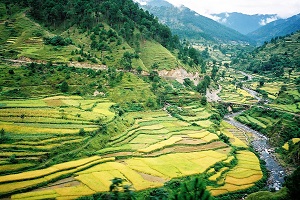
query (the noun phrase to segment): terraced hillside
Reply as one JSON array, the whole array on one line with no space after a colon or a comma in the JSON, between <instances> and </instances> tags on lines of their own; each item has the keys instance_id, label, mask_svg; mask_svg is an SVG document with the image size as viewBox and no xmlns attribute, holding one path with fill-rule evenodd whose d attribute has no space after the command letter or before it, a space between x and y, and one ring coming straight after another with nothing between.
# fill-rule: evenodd
<instances>
[{"instance_id":1,"label":"terraced hillside","mask_svg":"<svg viewBox=\"0 0 300 200\"><path fill-rule=\"evenodd\" d=\"M56 165L36 171L25 172L13 175L1 176L0 190L2 195L14 193L19 193L12 196L12 199L42 199L46 198L71 199L86 195L90 195L99 192L108 191L112 178L117 177L122 178L137 191L151 188L162 187L164 183L171 180L193 175L202 174L207 178L208 188L214 196L226 193L250 188L263 177L257 157L251 151L243 150L233 151L233 148L240 147L248 148L243 134L238 134L238 130L223 121L220 131L214 133L206 124L202 126L192 125L188 122L170 116L167 112L158 111L156 112L143 112L127 114L135 119L135 123L122 134L111 138L106 148L97 151L95 156L89 158ZM219 139L221 133L229 136L231 142L225 143ZM37 188L44 186L43 190L36 190L26 193L20 193L23 189ZM199 124L206 121L198 119ZM205 106L202 110L206 110Z\"/></svg>"},{"instance_id":2,"label":"terraced hillside","mask_svg":"<svg viewBox=\"0 0 300 200\"><path fill-rule=\"evenodd\" d=\"M1 161L0 172L5 173L27 169L37 166L42 162L55 155L59 149L68 148L75 148L86 143L101 127L101 123L107 123L113 120L115 116L114 112L110 111L110 107L115 104L106 99L102 99L86 100L78 96L54 96L49 98L28 100L0 101L0 126L4 133L1 139L7 138L7 142L1 143L1 154L0 152Z\"/></svg>"},{"instance_id":3,"label":"terraced hillside","mask_svg":"<svg viewBox=\"0 0 300 200\"><path fill-rule=\"evenodd\" d=\"M231 197L241 198L242 193L250 193L264 187L266 176L263 165L250 147L252 135L223 121L224 115L230 111L253 107L237 118L242 122L261 130L277 130L276 134L271 139L281 136L280 147L287 142L287 153L292 154L298 149L292 139L300 136L291 134L298 128L297 113L299 109L298 79L299 71L291 65L284 67L282 79L273 80L263 74L251 76L232 67L238 64L234 58L230 64L229 57L238 55L242 56L241 52L246 52L242 47L220 46L201 47L199 52L187 41L181 41L171 33L169 28L161 24L150 14L142 10L130 0L122 0L122 6L118 0L70 0L62 1L54 0L61 9L61 16L54 15L50 0L37 1L41 4L36 4L32 1L21 1L11 0L0 4L0 56L0 178L0 198L23 199L74 199L85 196L95 195L108 195L114 178L121 178L127 189L133 190L138 200L163 191L173 196L185 184L191 185L194 178L200 178L212 195L221 199ZM277 52L282 56L297 55L297 39L294 35L289 38L279 38L261 48L275 48L283 42L293 49ZM277 112L273 115L265 112L269 107L286 112L283 119ZM260 57L250 54L255 62L261 58L272 59L261 52ZM208 54L217 49L216 60L211 60ZM239 64L247 68L246 57L242 57ZM263 100L259 101L251 90L255 90ZM212 98L205 97L210 93ZM11 7L12 3L18 7ZM252 106L259 103L258 107Z\"/></svg>"},{"instance_id":4,"label":"terraced hillside","mask_svg":"<svg viewBox=\"0 0 300 200\"><path fill-rule=\"evenodd\" d=\"M125 53L130 53L133 57L131 58L132 68L136 69L140 66L144 71L148 71L153 64L157 63L160 69L174 69L179 65L185 67L185 65L176 59L176 54L173 54L167 49L160 44L150 39L144 41L136 47L132 44L128 44L113 28L104 22L100 23L90 31L86 32L75 27L71 27L58 33L54 33L32 20L22 11L11 16L4 22L0 24L1 36L0 45L0 54L3 58L15 61L29 62L32 61L45 63L50 61L54 63L63 63L83 67L87 66L102 69L108 66L114 66L118 68L123 68L122 59ZM45 38L49 38L49 41L70 41L69 45L53 45L45 43ZM97 41L101 41L100 45Z\"/></svg>"}]
</instances>

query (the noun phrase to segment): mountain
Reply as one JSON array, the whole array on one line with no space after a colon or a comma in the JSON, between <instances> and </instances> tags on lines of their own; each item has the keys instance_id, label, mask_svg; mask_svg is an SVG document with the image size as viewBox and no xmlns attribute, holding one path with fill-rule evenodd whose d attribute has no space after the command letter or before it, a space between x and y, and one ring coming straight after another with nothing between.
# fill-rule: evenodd
<instances>
[{"instance_id":1,"label":"mountain","mask_svg":"<svg viewBox=\"0 0 300 200\"><path fill-rule=\"evenodd\" d=\"M10 2L0 3L1 12L0 17L0 57L3 57L17 60L21 59L29 61L34 61L73 64L83 65L83 63L94 64L98 64L111 67L122 68L128 70L140 68L147 72L155 62L159 69L171 69L179 66L184 67L188 67L187 63L191 66L195 66L201 64L201 57L200 52L194 53L190 56L188 51L183 48L177 36L173 36L170 29L166 25L162 24L152 15L148 12L144 12L137 4L130 0L123 0L121 5L119 0L105 0L100 2L96 0L84 1L86 0L65 0L63 4L60 0L49 0L33 2L25 0L21 1L13 0ZM56 1L56 7L51 6ZM185 62L180 62L179 56ZM10 5L16 5L13 9Z\"/></svg>"},{"instance_id":2,"label":"mountain","mask_svg":"<svg viewBox=\"0 0 300 200\"><path fill-rule=\"evenodd\" d=\"M159 21L169 26L173 33L178 35L179 37L188 39L193 40L204 40L223 42L229 42L252 43L251 39L234 30L223 25L213 20L203 16L183 6L179 7L176 7L169 3L163 0L146 0L142 1L139 1L140 5L143 9L147 10L154 15L158 17Z\"/></svg>"},{"instance_id":3,"label":"mountain","mask_svg":"<svg viewBox=\"0 0 300 200\"><path fill-rule=\"evenodd\" d=\"M300 30L300 14L291 17L287 19L280 19L272 22L246 35L260 44L261 44L265 41L270 41L273 37L283 36L291 33Z\"/></svg>"},{"instance_id":4,"label":"mountain","mask_svg":"<svg viewBox=\"0 0 300 200\"><path fill-rule=\"evenodd\" d=\"M246 35L247 34L254 31L263 26L269 23L278 19L278 15L262 15L258 14L254 15L249 15L241 13L234 12L232 13L225 13L215 14L213 15L219 23L220 23L241 33Z\"/></svg>"},{"instance_id":5,"label":"mountain","mask_svg":"<svg viewBox=\"0 0 300 200\"><path fill-rule=\"evenodd\" d=\"M242 70L247 70L253 72L253 73L266 74L270 75L274 77L281 77L285 75L288 70L292 70L299 71L300 67L300 44L299 46L300 31L290 34L283 37L279 37L273 38L270 42L266 42L261 46L256 48L253 52L249 53L242 54L232 59L232 65Z\"/></svg>"}]
</instances>

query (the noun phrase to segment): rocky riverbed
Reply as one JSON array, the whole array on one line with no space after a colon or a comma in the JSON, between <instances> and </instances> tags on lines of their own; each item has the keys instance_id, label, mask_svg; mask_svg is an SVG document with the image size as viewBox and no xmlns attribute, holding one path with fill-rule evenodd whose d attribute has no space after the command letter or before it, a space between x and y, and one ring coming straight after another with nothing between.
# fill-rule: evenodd
<instances>
[{"instance_id":1,"label":"rocky riverbed","mask_svg":"<svg viewBox=\"0 0 300 200\"><path fill-rule=\"evenodd\" d=\"M280 165L276 158L274 154L274 150L268 143L268 138L262 134L235 120L234 117L242 113L240 112L238 113L230 114L225 116L225 120L232 125L236 127L244 130L244 131L252 133L254 137L253 141L251 143L256 152L258 152L260 156L260 159L265 161L266 163L266 167L269 172L269 176L267 182L268 187L271 191L271 189L279 190L282 186L283 182L284 182L285 172L284 168Z\"/></svg>"}]
</instances>

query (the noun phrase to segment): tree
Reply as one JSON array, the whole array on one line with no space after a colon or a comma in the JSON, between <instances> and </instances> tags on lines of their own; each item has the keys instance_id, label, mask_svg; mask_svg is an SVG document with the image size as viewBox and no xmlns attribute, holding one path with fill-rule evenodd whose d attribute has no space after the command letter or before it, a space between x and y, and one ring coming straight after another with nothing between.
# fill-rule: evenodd
<instances>
[{"instance_id":1,"label":"tree","mask_svg":"<svg viewBox=\"0 0 300 200\"><path fill-rule=\"evenodd\" d=\"M278 96L285 92L286 90L287 92L287 86L286 85L282 85L279 91Z\"/></svg>"},{"instance_id":2,"label":"tree","mask_svg":"<svg viewBox=\"0 0 300 200\"><path fill-rule=\"evenodd\" d=\"M85 131L84 128L80 128L79 133L80 136L84 136L85 135Z\"/></svg>"},{"instance_id":3,"label":"tree","mask_svg":"<svg viewBox=\"0 0 300 200\"><path fill-rule=\"evenodd\" d=\"M290 69L288 70L289 78L290 79L291 74L293 70L294 69Z\"/></svg>"},{"instance_id":4,"label":"tree","mask_svg":"<svg viewBox=\"0 0 300 200\"><path fill-rule=\"evenodd\" d=\"M123 54L123 56L120 62L120 63L125 69L126 70L130 71L132 68L132 62L133 54L127 51Z\"/></svg>"},{"instance_id":5,"label":"tree","mask_svg":"<svg viewBox=\"0 0 300 200\"><path fill-rule=\"evenodd\" d=\"M187 87L189 87L193 89L195 88L194 82L189 79L190 78L185 78L183 84L184 85Z\"/></svg>"},{"instance_id":6,"label":"tree","mask_svg":"<svg viewBox=\"0 0 300 200\"><path fill-rule=\"evenodd\" d=\"M193 179L191 183L186 183L182 184L180 191L180 192L175 194L175 199L186 200L208 200L212 199L211 195L210 194L206 189L206 187L202 181L197 177L198 178Z\"/></svg>"},{"instance_id":7,"label":"tree","mask_svg":"<svg viewBox=\"0 0 300 200\"><path fill-rule=\"evenodd\" d=\"M141 74L143 70L141 66L138 66L137 71L138 74L140 75Z\"/></svg>"},{"instance_id":8,"label":"tree","mask_svg":"<svg viewBox=\"0 0 300 200\"><path fill-rule=\"evenodd\" d=\"M14 164L18 163L18 159L17 161L16 156L15 154L12 154L9 159L9 162L13 164Z\"/></svg>"},{"instance_id":9,"label":"tree","mask_svg":"<svg viewBox=\"0 0 300 200\"><path fill-rule=\"evenodd\" d=\"M218 69L214 64L211 74L211 79L215 80L218 70Z\"/></svg>"},{"instance_id":10,"label":"tree","mask_svg":"<svg viewBox=\"0 0 300 200\"><path fill-rule=\"evenodd\" d=\"M196 85L196 90L201 94L206 94L206 91L209 86L211 82L211 81L210 77L206 75L203 80L204 81L199 82L197 86Z\"/></svg>"},{"instance_id":11,"label":"tree","mask_svg":"<svg viewBox=\"0 0 300 200\"><path fill-rule=\"evenodd\" d=\"M134 193L129 185L123 185L123 179L116 177L111 180L111 182L112 182L109 188L109 190L112 194L110 198L109 199L117 200L122 199L128 200L132 200L136 199ZM120 194L121 189L122 191L123 189L124 193Z\"/></svg>"},{"instance_id":12,"label":"tree","mask_svg":"<svg viewBox=\"0 0 300 200\"><path fill-rule=\"evenodd\" d=\"M206 73L206 66L207 65L203 64L201 66L201 72L202 74Z\"/></svg>"},{"instance_id":13,"label":"tree","mask_svg":"<svg viewBox=\"0 0 300 200\"><path fill-rule=\"evenodd\" d=\"M222 132L219 136L220 140L221 140L227 144L230 144L230 138L224 134Z\"/></svg>"},{"instance_id":14,"label":"tree","mask_svg":"<svg viewBox=\"0 0 300 200\"><path fill-rule=\"evenodd\" d=\"M152 98L148 98L147 103L146 101L146 106L150 108L155 108L156 107L156 103Z\"/></svg>"},{"instance_id":15,"label":"tree","mask_svg":"<svg viewBox=\"0 0 300 200\"><path fill-rule=\"evenodd\" d=\"M149 196L149 200L168 200L169 198L169 193L163 188L157 188L150 192Z\"/></svg>"},{"instance_id":16,"label":"tree","mask_svg":"<svg viewBox=\"0 0 300 200\"><path fill-rule=\"evenodd\" d=\"M7 139L7 137L4 129L2 128L0 131L0 143L5 142Z\"/></svg>"},{"instance_id":17,"label":"tree","mask_svg":"<svg viewBox=\"0 0 300 200\"><path fill-rule=\"evenodd\" d=\"M21 114L20 119L21 117L22 121L24 120L25 116L25 114Z\"/></svg>"},{"instance_id":18,"label":"tree","mask_svg":"<svg viewBox=\"0 0 300 200\"><path fill-rule=\"evenodd\" d=\"M11 75L15 74L14 70L13 69L9 69L8 73Z\"/></svg>"},{"instance_id":19,"label":"tree","mask_svg":"<svg viewBox=\"0 0 300 200\"><path fill-rule=\"evenodd\" d=\"M290 199L298 199L298 198L300 194L300 189L299 191L300 185L300 167L299 167L289 176L288 176L285 182L286 187L288 188L288 192L290 196Z\"/></svg>"},{"instance_id":20,"label":"tree","mask_svg":"<svg viewBox=\"0 0 300 200\"><path fill-rule=\"evenodd\" d=\"M259 85L261 88L264 84L265 83L265 79L263 78L259 80Z\"/></svg>"},{"instance_id":21,"label":"tree","mask_svg":"<svg viewBox=\"0 0 300 200\"><path fill-rule=\"evenodd\" d=\"M207 100L206 96L202 96L201 99L201 104L203 105L207 105Z\"/></svg>"},{"instance_id":22,"label":"tree","mask_svg":"<svg viewBox=\"0 0 300 200\"><path fill-rule=\"evenodd\" d=\"M160 67L159 66L157 62L154 62L151 67L151 69L156 70Z\"/></svg>"},{"instance_id":23,"label":"tree","mask_svg":"<svg viewBox=\"0 0 300 200\"><path fill-rule=\"evenodd\" d=\"M243 87L243 83L242 82L238 82L236 85L237 88L242 88Z\"/></svg>"},{"instance_id":24,"label":"tree","mask_svg":"<svg viewBox=\"0 0 300 200\"><path fill-rule=\"evenodd\" d=\"M64 93L68 91L69 87L67 82L65 81L63 82L62 83L60 87L61 92L62 92Z\"/></svg>"},{"instance_id":25,"label":"tree","mask_svg":"<svg viewBox=\"0 0 300 200\"><path fill-rule=\"evenodd\" d=\"M155 71L151 70L149 75L149 79L154 82L158 82L159 78L159 75L157 71Z\"/></svg>"},{"instance_id":26,"label":"tree","mask_svg":"<svg viewBox=\"0 0 300 200\"><path fill-rule=\"evenodd\" d=\"M224 63L224 65L228 70L229 66L229 63Z\"/></svg>"}]
</instances>

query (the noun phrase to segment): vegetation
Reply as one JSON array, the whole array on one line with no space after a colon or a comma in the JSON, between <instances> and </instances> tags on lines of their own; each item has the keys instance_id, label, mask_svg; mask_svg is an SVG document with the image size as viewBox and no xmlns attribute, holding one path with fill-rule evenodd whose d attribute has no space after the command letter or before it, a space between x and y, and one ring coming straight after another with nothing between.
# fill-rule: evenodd
<instances>
[{"instance_id":1,"label":"vegetation","mask_svg":"<svg viewBox=\"0 0 300 200\"><path fill-rule=\"evenodd\" d=\"M300 35L299 31L293 34L290 34L284 37L277 37L273 38L270 42L266 42L261 46L255 49L253 52L240 55L233 59L235 65L243 66L243 68L254 73L263 74L267 74L273 77L283 77L286 69L290 70L289 74L294 71L299 71L299 58L298 54L299 54L298 48L297 42L298 44L298 38Z\"/></svg>"},{"instance_id":2,"label":"vegetation","mask_svg":"<svg viewBox=\"0 0 300 200\"><path fill-rule=\"evenodd\" d=\"M270 137L272 143L277 146L282 146L286 142L293 138L297 138L300 134L299 129L299 117L287 113L276 111L271 112L267 109L255 107L241 114L237 119L238 120L263 133Z\"/></svg>"},{"instance_id":3,"label":"vegetation","mask_svg":"<svg viewBox=\"0 0 300 200\"><path fill-rule=\"evenodd\" d=\"M220 199L240 198L242 193L251 193L263 188L266 180L266 172L264 166L250 148L251 135L223 121L224 115L229 112L251 107L236 119L269 136L273 144L289 148L278 148L277 152L288 155L288 163L299 164L299 116L299 87L297 60L288 56L292 50L266 58L265 65L256 65L267 72L253 77L241 73L232 67L238 64L237 58L257 55L260 53L247 53L249 49L239 46L222 45L194 47L192 43L173 35L168 27L162 24L151 14L129 0L88 1L84 0L8 1L0 2L0 70L0 148L0 192L1 198L24 199L146 199L213 199L211 195ZM292 185L297 178L297 174L286 181L289 195L295 195ZM263 99L259 101L249 87L262 95ZM269 76L268 71L276 71L276 80ZM294 34L289 41L295 46ZM232 55L233 59L231 64L227 59ZM218 95L222 98L218 101L213 98ZM266 50L271 45L265 44Z\"/></svg>"}]
</instances>

